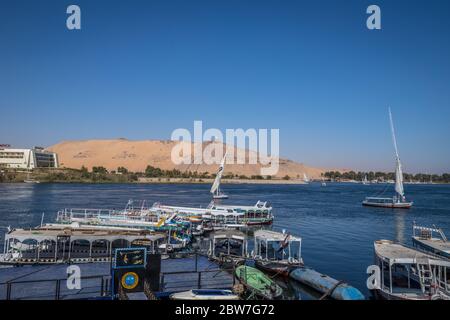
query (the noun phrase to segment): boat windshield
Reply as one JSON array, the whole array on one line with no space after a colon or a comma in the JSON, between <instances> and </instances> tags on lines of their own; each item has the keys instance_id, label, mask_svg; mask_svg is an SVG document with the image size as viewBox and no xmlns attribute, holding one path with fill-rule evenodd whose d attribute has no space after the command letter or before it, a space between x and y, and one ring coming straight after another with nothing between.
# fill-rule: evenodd
<instances>
[{"instance_id":1,"label":"boat windshield","mask_svg":"<svg viewBox=\"0 0 450 320\"><path fill-rule=\"evenodd\" d=\"M386 198L370 197L366 197L366 202L377 203L391 203L393 202L393 198Z\"/></svg>"}]
</instances>

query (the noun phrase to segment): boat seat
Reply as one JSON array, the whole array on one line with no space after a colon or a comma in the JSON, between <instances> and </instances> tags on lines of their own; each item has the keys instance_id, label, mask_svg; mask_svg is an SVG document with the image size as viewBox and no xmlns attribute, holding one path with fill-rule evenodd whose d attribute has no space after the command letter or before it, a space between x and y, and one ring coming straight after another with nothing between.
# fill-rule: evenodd
<instances>
[{"instance_id":1,"label":"boat seat","mask_svg":"<svg viewBox=\"0 0 450 320\"><path fill-rule=\"evenodd\" d=\"M423 239L431 239L431 231L427 230L421 230L420 233L420 238Z\"/></svg>"}]
</instances>

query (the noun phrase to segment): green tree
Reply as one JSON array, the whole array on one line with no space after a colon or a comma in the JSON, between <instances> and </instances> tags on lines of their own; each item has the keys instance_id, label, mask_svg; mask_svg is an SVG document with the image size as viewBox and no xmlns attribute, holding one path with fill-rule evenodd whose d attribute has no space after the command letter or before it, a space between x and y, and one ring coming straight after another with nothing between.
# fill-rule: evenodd
<instances>
[{"instance_id":1,"label":"green tree","mask_svg":"<svg viewBox=\"0 0 450 320\"><path fill-rule=\"evenodd\" d=\"M95 167L95 165L92 169L92 172L98 174L106 174L108 173L107 169L102 166Z\"/></svg>"},{"instance_id":2,"label":"green tree","mask_svg":"<svg viewBox=\"0 0 450 320\"><path fill-rule=\"evenodd\" d=\"M120 166L122 167L118 167L117 172L119 173L126 174L128 173L128 169L124 167Z\"/></svg>"}]
</instances>

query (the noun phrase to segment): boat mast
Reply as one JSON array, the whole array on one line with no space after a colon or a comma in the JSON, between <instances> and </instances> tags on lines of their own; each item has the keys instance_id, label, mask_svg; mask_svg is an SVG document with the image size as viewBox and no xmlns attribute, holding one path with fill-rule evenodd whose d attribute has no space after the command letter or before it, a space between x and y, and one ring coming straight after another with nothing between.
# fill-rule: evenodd
<instances>
[{"instance_id":1,"label":"boat mast","mask_svg":"<svg viewBox=\"0 0 450 320\"><path fill-rule=\"evenodd\" d=\"M395 184L395 190L399 196L399 198L403 200L404 198L403 177L402 169L399 155L398 150L393 121L392 112L391 114L391 110L389 107L389 114L391 130L393 143L394 145L396 161Z\"/></svg>"}]
</instances>

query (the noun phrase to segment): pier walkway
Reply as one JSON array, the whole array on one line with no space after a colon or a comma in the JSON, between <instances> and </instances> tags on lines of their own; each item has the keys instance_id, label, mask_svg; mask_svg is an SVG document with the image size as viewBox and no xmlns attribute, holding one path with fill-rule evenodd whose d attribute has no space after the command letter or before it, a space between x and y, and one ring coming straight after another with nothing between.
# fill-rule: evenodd
<instances>
[{"instance_id":1,"label":"pier walkway","mask_svg":"<svg viewBox=\"0 0 450 320\"><path fill-rule=\"evenodd\" d=\"M11 299L93 299L111 296L110 263L88 263L79 265L81 280L81 289L67 289L67 272L68 264L46 265L30 265L19 267L0 267L0 300ZM170 293L199 288L231 288L233 284L233 277L231 273L220 269L219 265L200 255L185 257L186 258L166 259L161 260L160 286L162 291L156 294L167 297ZM132 298L138 298L138 294Z\"/></svg>"}]
</instances>

